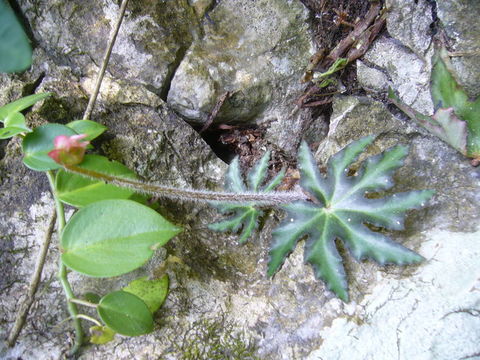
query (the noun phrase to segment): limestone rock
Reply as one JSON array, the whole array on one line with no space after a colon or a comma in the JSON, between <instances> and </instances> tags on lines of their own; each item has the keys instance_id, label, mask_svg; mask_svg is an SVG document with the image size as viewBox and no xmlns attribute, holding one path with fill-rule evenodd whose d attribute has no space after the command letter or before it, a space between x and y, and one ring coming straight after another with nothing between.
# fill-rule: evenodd
<instances>
[{"instance_id":1,"label":"limestone rock","mask_svg":"<svg viewBox=\"0 0 480 360\"><path fill-rule=\"evenodd\" d=\"M387 0L385 5L388 10L387 17L387 28L390 35L412 50L416 54L421 57L426 53L432 42L432 33L431 26L433 22L432 13L432 4L427 0L411 1L397 0Z\"/></svg>"},{"instance_id":2,"label":"limestone rock","mask_svg":"<svg viewBox=\"0 0 480 360\"><path fill-rule=\"evenodd\" d=\"M424 240L419 252L429 260L424 266L418 269L407 279L397 280L392 278L387 274L381 274L372 292L359 303L354 312L345 317L339 317L320 333L324 341L319 349L311 353L306 359L311 360L330 359L347 360L373 359L396 360L419 359L417 360L444 359L478 358L480 347L478 340L478 330L480 326L479 310L480 298L478 294L480 287L479 277L480 273L478 242L480 237L480 232L462 233L435 230L422 233Z\"/></svg>"},{"instance_id":3,"label":"limestone rock","mask_svg":"<svg viewBox=\"0 0 480 360\"><path fill-rule=\"evenodd\" d=\"M362 59L363 65L358 66L357 74L360 84L366 88L379 89L384 89L390 86L397 92L402 101L419 111L425 114L429 114L433 113L433 104L431 98L429 86L430 82L430 65L431 50L425 57L425 59L420 58L414 53L410 51L396 40L382 36L375 41L369 50ZM385 76L377 76L373 78L369 75L373 72L377 73L382 72ZM387 83L384 82L388 79Z\"/></svg>"},{"instance_id":4,"label":"limestone rock","mask_svg":"<svg viewBox=\"0 0 480 360\"><path fill-rule=\"evenodd\" d=\"M220 97L228 91L232 95L225 103L217 118L218 123L243 123L254 122L274 103L284 100L284 95L299 88L298 80L307 63L312 50L312 45L306 21L308 14L303 6L298 1L276 0L262 0L253 2L246 0L226 0L219 3L210 13L211 23L207 23L205 30L205 37L194 42L179 67L173 79L168 96L168 103L189 121L199 124L205 122Z\"/></svg>"},{"instance_id":5,"label":"limestone rock","mask_svg":"<svg viewBox=\"0 0 480 360\"><path fill-rule=\"evenodd\" d=\"M146 86L160 95L165 95L171 77L179 61L193 40L201 35L200 24L194 10L186 0L177 1L135 1L129 4L128 10L115 44L108 70L115 78ZM20 5L31 26L34 35L40 46L53 55L57 63L70 66L75 73L80 76L85 75L87 67L94 63L98 68L104 55L110 34L118 15L118 4L113 1L100 2L92 0L42 2L22 0Z\"/></svg>"},{"instance_id":6,"label":"limestone rock","mask_svg":"<svg viewBox=\"0 0 480 360\"><path fill-rule=\"evenodd\" d=\"M480 62L478 59L480 48L480 24L478 20L480 16L480 2L473 0L437 0L437 13L441 23L451 41L449 44L459 56L452 57L452 63L457 72L458 81L465 87L470 96L475 97L480 94Z\"/></svg>"}]
</instances>

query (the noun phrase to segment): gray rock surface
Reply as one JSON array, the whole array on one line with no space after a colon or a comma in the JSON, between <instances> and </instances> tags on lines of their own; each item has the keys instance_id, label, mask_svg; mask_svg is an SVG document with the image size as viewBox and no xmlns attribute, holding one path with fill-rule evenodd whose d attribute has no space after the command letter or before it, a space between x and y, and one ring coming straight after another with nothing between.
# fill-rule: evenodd
<instances>
[{"instance_id":1,"label":"gray rock surface","mask_svg":"<svg viewBox=\"0 0 480 360\"><path fill-rule=\"evenodd\" d=\"M135 84L145 86L164 97L173 72L194 38L199 37L201 32L200 19L186 0L176 1L136 1L131 3L114 47L108 71L116 78ZM118 14L118 4L113 1L100 2L87 0L43 2L21 0L20 4L34 31L35 36L40 46L48 52L58 64L67 65L79 76L94 76L102 60L110 35Z\"/></svg>"},{"instance_id":2,"label":"gray rock surface","mask_svg":"<svg viewBox=\"0 0 480 360\"><path fill-rule=\"evenodd\" d=\"M450 40L449 44L454 52L458 56L452 57L452 64L456 70L458 79L462 85L464 85L468 93L472 96L477 96L480 92L480 62L478 59L480 48L480 24L478 20L480 16L480 2L473 0L437 0L437 11L438 17L445 31L447 36Z\"/></svg>"},{"instance_id":3,"label":"gray rock surface","mask_svg":"<svg viewBox=\"0 0 480 360\"><path fill-rule=\"evenodd\" d=\"M430 360L437 359L478 359L480 351L479 337L480 319L480 298L478 294L480 287L480 265L478 261L479 253L478 247L480 232L462 233L434 230L422 233L424 240L419 252L428 259L425 265L418 269L407 279L397 280L386 274L379 274L376 285L369 294L357 306L354 311L334 320L331 325L322 329L321 336L324 340L320 349L311 353L306 359L310 360L331 359L347 359L351 360L370 359L406 359ZM460 254L458 258L452 258L452 254Z\"/></svg>"},{"instance_id":4,"label":"gray rock surface","mask_svg":"<svg viewBox=\"0 0 480 360\"><path fill-rule=\"evenodd\" d=\"M431 98L429 87L430 79L430 59L432 54L431 50L423 59L396 40L385 36L382 36L373 43L371 47L362 59L358 61L360 64L357 69L357 74L360 85L366 89L381 90L385 91L389 87L393 88L404 102L418 111L427 114L433 113L433 104ZM370 76L373 72L374 77Z\"/></svg>"},{"instance_id":5,"label":"gray rock surface","mask_svg":"<svg viewBox=\"0 0 480 360\"><path fill-rule=\"evenodd\" d=\"M205 37L194 42L175 73L168 96L168 103L190 122L204 123L220 97L228 91L233 95L225 102L216 120L223 123L239 123L258 122L258 118L280 103L285 103L287 94L301 89L298 82L313 50L313 46L306 21L308 14L300 2L281 0L261 0L252 2L247 0L224 0L219 3L210 14L211 22L205 26Z\"/></svg>"},{"instance_id":6,"label":"gray rock surface","mask_svg":"<svg viewBox=\"0 0 480 360\"><path fill-rule=\"evenodd\" d=\"M390 35L401 42L405 46L409 48L420 57L423 57L428 50L432 42L432 31L431 26L433 22L432 9L432 5L430 1L426 0L413 1L395 0L387 0L385 4L388 10L387 21L387 28Z\"/></svg>"}]
</instances>

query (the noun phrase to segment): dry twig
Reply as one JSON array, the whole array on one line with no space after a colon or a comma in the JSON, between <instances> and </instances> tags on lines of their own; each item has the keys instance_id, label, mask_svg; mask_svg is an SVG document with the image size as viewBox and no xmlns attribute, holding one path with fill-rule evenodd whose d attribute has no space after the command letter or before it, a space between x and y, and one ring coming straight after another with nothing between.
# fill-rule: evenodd
<instances>
[{"instance_id":1,"label":"dry twig","mask_svg":"<svg viewBox=\"0 0 480 360\"><path fill-rule=\"evenodd\" d=\"M113 32L111 34L109 41L99 73L98 73L94 91L91 96L83 117L83 120L90 119L93 109L95 103L97 98L110 57L115 42L125 13L128 0L123 0L119 11L119 15L115 24Z\"/></svg>"},{"instance_id":2,"label":"dry twig","mask_svg":"<svg viewBox=\"0 0 480 360\"><path fill-rule=\"evenodd\" d=\"M53 211L44 239L37 261L34 273L33 273L28 290L27 297L18 310L15 322L9 334L7 341L8 346L12 347L15 343L20 333L24 326L29 310L35 299L35 295L39 285L49 246L51 242L52 235L55 228L56 216L56 212Z\"/></svg>"}]
</instances>

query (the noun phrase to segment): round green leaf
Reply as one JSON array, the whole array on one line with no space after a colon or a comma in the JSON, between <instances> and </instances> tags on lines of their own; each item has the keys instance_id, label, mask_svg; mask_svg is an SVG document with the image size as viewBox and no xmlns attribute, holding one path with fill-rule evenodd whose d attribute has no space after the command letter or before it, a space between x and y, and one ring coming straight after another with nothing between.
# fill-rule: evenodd
<instances>
[{"instance_id":1,"label":"round green leaf","mask_svg":"<svg viewBox=\"0 0 480 360\"><path fill-rule=\"evenodd\" d=\"M46 124L34 129L34 131L26 135L22 144L24 155L23 161L26 166L33 170L40 171L54 170L62 167L47 155L54 147L54 140L56 136L61 135L71 136L77 134L73 130L63 125L57 124Z\"/></svg>"},{"instance_id":2,"label":"round green leaf","mask_svg":"<svg viewBox=\"0 0 480 360\"><path fill-rule=\"evenodd\" d=\"M109 199L128 199L135 193L133 190L106 184L102 181L89 179L79 175L70 173L62 169L56 174L56 189L58 198L63 202L76 207L82 207L97 201ZM111 161L106 157L95 155L86 155L82 163L77 166L88 170L92 170L106 174L124 178L135 179L137 178L136 174L131 170L119 162Z\"/></svg>"},{"instance_id":3,"label":"round green leaf","mask_svg":"<svg viewBox=\"0 0 480 360\"><path fill-rule=\"evenodd\" d=\"M144 301L147 306L152 314L158 310L165 300L168 292L168 288L169 282L168 275L164 275L164 276L158 279L149 280L147 277L140 278L133 281L128 284L129 285L122 290L131 293L137 296Z\"/></svg>"},{"instance_id":4,"label":"round green leaf","mask_svg":"<svg viewBox=\"0 0 480 360\"><path fill-rule=\"evenodd\" d=\"M123 291L115 291L104 296L98 305L97 310L100 317L107 326L119 334L130 336L136 336L145 334L153 331L153 317L147 306L141 299L134 295Z\"/></svg>"},{"instance_id":5,"label":"round green leaf","mask_svg":"<svg viewBox=\"0 0 480 360\"><path fill-rule=\"evenodd\" d=\"M105 126L93 121L87 120L75 120L65 125L72 129L79 134L85 134L88 136L84 139L90 141L101 135L107 128Z\"/></svg>"},{"instance_id":6,"label":"round green leaf","mask_svg":"<svg viewBox=\"0 0 480 360\"><path fill-rule=\"evenodd\" d=\"M23 71L30 67L32 60L32 51L29 40L24 31L20 23L16 17L12 9L5 0L0 0L0 72L7 72L7 73Z\"/></svg>"},{"instance_id":7,"label":"round green leaf","mask_svg":"<svg viewBox=\"0 0 480 360\"><path fill-rule=\"evenodd\" d=\"M73 216L66 226L61 236L62 260L65 265L78 272L95 277L113 277L129 272L143 265L153 255L153 250L163 245L171 238L180 232L180 228L173 225L152 209L131 200L103 200L84 207Z\"/></svg>"}]
</instances>

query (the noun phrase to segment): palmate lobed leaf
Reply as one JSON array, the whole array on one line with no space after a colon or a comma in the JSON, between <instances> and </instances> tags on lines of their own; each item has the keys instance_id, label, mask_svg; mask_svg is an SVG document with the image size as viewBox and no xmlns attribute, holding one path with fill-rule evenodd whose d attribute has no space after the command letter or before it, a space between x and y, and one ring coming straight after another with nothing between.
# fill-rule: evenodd
<instances>
[{"instance_id":1,"label":"palmate lobed leaf","mask_svg":"<svg viewBox=\"0 0 480 360\"><path fill-rule=\"evenodd\" d=\"M247 175L247 187L241 173L238 158L234 159L227 170L225 184L225 190L236 193L253 192L269 192L279 185L283 178L284 172L282 171L265 186L261 186L267 176L268 164L270 157L270 152L267 152ZM259 217L263 215L263 211L257 209L254 203L237 204L223 203L216 203L215 205L220 212L227 214L233 214L232 216L223 221L208 225L210 229L216 231L231 231L236 232L242 227L242 232L239 238L239 243L244 243L251 235L258 225L259 221Z\"/></svg>"},{"instance_id":2,"label":"palmate lobed leaf","mask_svg":"<svg viewBox=\"0 0 480 360\"><path fill-rule=\"evenodd\" d=\"M335 239L341 239L351 253L357 260L372 259L381 264L391 263L400 265L416 263L422 260L421 256L393 241L383 234L370 230L365 223L396 230L403 230L403 219L407 210L422 206L434 193L430 190L399 193L379 199L369 199L365 197L366 192L386 190L393 186L392 173L403 164L403 160L409 151L405 146L396 146L378 155L368 158L355 176L348 176L348 168L363 151L373 141L373 137L366 137L352 143L330 159L327 168L327 178L320 173L306 143L302 143L299 153L299 163L301 175L301 185L316 201L312 203L301 201L285 206L287 216L273 234L274 241L270 253L268 273L271 277L278 270L299 239L307 237L305 249L305 261L313 265L317 278L324 280L328 288L344 301L348 301L347 281L341 258L336 248Z\"/></svg>"}]
</instances>

